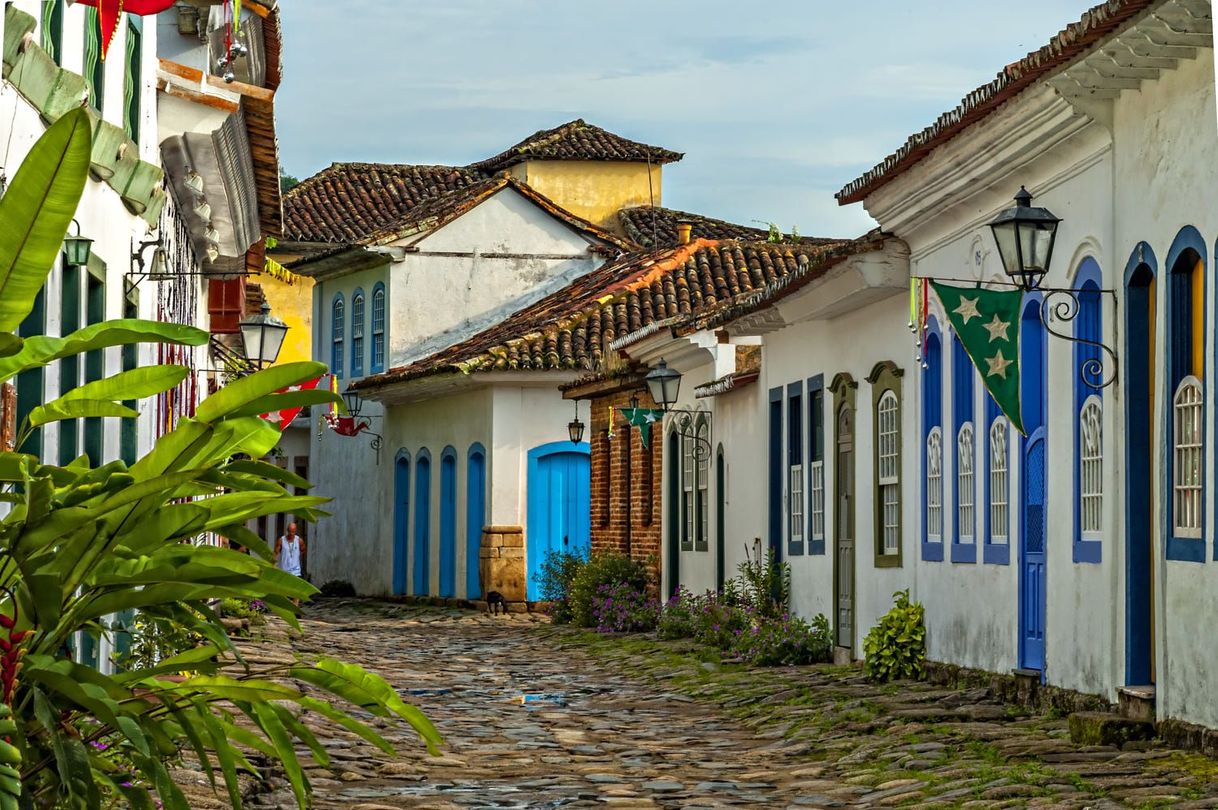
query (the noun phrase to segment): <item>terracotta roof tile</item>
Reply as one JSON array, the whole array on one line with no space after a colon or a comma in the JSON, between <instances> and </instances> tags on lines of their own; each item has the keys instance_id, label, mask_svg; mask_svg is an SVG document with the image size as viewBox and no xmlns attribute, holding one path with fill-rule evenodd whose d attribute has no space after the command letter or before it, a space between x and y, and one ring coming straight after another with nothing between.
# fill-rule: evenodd
<instances>
[{"instance_id":1,"label":"terracotta roof tile","mask_svg":"<svg viewBox=\"0 0 1218 810\"><path fill-rule=\"evenodd\" d=\"M945 113L930 126L910 137L903 146L872 169L840 190L835 197L844 205L860 201L930 154L934 149L955 137L971 125L984 119L998 107L1033 84L1085 55L1092 47L1121 29L1140 13L1162 2L1162 0L1105 0L1084 13L1079 21L1064 28L1046 45L1003 69L994 80L969 93L955 109Z\"/></svg>"},{"instance_id":2,"label":"terracotta roof tile","mask_svg":"<svg viewBox=\"0 0 1218 810\"><path fill-rule=\"evenodd\" d=\"M617 216L626 235L638 244L651 248L674 246L678 244L677 224L681 221L692 222L692 238L763 240L767 238L767 230L749 227L695 214L656 206L637 206L621 209Z\"/></svg>"},{"instance_id":3,"label":"terracotta roof tile","mask_svg":"<svg viewBox=\"0 0 1218 810\"><path fill-rule=\"evenodd\" d=\"M778 285L785 295L784 281L815 278L851 254L876 247L862 240L815 245L788 245L734 241L696 240L690 244L654 252L630 254L609 263L469 339L416 362L358 382L354 387L366 390L441 373L470 373L490 371L600 370L611 342L631 339L657 329L699 323L736 304L739 296L752 297Z\"/></svg>"},{"instance_id":4,"label":"terracotta roof tile","mask_svg":"<svg viewBox=\"0 0 1218 810\"><path fill-rule=\"evenodd\" d=\"M630 140L588 123L580 118L557 127L539 131L506 150L488 159L471 165L470 169L494 172L530 159L558 160L631 161L649 161L656 164L664 164L680 160L684 154Z\"/></svg>"},{"instance_id":5,"label":"terracotta roof tile","mask_svg":"<svg viewBox=\"0 0 1218 810\"><path fill-rule=\"evenodd\" d=\"M422 203L487 180L484 174L460 167L447 166L356 163L336 163L291 189L284 198L285 230L288 239L305 242L355 243L403 219Z\"/></svg>"}]
</instances>

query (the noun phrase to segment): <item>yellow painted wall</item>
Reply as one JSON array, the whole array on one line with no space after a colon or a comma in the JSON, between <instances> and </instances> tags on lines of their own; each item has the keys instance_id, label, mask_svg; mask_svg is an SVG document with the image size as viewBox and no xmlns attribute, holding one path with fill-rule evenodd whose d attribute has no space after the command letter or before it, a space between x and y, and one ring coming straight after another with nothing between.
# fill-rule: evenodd
<instances>
[{"instance_id":1,"label":"yellow painted wall","mask_svg":"<svg viewBox=\"0 0 1218 810\"><path fill-rule=\"evenodd\" d=\"M518 164L512 168L512 174L567 210L605 229L622 233L616 213L624 207L662 203L661 190L662 165L651 165L650 188L647 163L636 162L586 161L534 161Z\"/></svg>"},{"instance_id":2,"label":"yellow painted wall","mask_svg":"<svg viewBox=\"0 0 1218 810\"><path fill-rule=\"evenodd\" d=\"M312 360L311 345L311 328L313 279L299 276L290 284L265 273L253 278L261 287L274 315L286 323L290 327L276 363L286 363Z\"/></svg>"}]
</instances>

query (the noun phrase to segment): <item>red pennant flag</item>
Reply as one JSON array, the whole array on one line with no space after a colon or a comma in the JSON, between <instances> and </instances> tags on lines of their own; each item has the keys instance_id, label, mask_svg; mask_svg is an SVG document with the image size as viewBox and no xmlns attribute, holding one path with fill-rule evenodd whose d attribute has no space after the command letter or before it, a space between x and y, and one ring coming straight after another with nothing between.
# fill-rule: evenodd
<instances>
[{"instance_id":1,"label":"red pennant flag","mask_svg":"<svg viewBox=\"0 0 1218 810\"><path fill-rule=\"evenodd\" d=\"M123 13L127 12L141 16L154 15L173 7L177 0L77 0L83 5L97 7L100 32L101 59L104 61L123 18Z\"/></svg>"}]
</instances>

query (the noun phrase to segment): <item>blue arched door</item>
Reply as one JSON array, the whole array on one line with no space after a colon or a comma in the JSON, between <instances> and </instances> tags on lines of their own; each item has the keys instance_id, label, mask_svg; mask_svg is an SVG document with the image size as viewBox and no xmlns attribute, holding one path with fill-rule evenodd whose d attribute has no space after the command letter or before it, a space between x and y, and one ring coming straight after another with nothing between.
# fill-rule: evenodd
<instances>
[{"instance_id":1,"label":"blue arched door","mask_svg":"<svg viewBox=\"0 0 1218 810\"><path fill-rule=\"evenodd\" d=\"M415 595L428 595L430 587L430 537L431 519L430 514L431 500L430 491L431 487L430 454L425 448L419 451L415 467L415 478L413 567L413 586L412 590Z\"/></svg>"},{"instance_id":2,"label":"blue arched door","mask_svg":"<svg viewBox=\"0 0 1218 810\"><path fill-rule=\"evenodd\" d=\"M397 595L405 594L407 585L410 487L410 457L408 452L401 450L395 459L394 478L393 511L394 544L393 551L392 593Z\"/></svg>"},{"instance_id":3,"label":"blue arched door","mask_svg":"<svg viewBox=\"0 0 1218 810\"><path fill-rule=\"evenodd\" d=\"M1024 440L1020 483L1021 535L1019 609L1020 667L1043 671L1045 667L1045 622L1047 611L1046 545L1047 537L1047 474L1046 463L1047 437L1044 420L1046 371L1044 328L1040 316L1040 301L1032 301L1025 306L1021 326L1021 398L1023 422L1027 435Z\"/></svg>"},{"instance_id":4,"label":"blue arched door","mask_svg":"<svg viewBox=\"0 0 1218 810\"><path fill-rule=\"evenodd\" d=\"M440 502L440 548L439 571L439 596L449 598L456 597L456 451L451 446L443 451L441 463Z\"/></svg>"},{"instance_id":5,"label":"blue arched door","mask_svg":"<svg viewBox=\"0 0 1218 810\"><path fill-rule=\"evenodd\" d=\"M480 575L480 555L483 525L485 525L485 505L486 483L485 452L481 444L475 444L470 448L467 464L466 523L466 599L477 599L483 596Z\"/></svg>"},{"instance_id":6,"label":"blue arched door","mask_svg":"<svg viewBox=\"0 0 1218 810\"><path fill-rule=\"evenodd\" d=\"M555 442L529 451L528 497L528 532L526 543L528 582L528 599L539 599L538 573L550 551L560 551L587 556L590 546L590 481L589 452L587 443Z\"/></svg>"}]
</instances>

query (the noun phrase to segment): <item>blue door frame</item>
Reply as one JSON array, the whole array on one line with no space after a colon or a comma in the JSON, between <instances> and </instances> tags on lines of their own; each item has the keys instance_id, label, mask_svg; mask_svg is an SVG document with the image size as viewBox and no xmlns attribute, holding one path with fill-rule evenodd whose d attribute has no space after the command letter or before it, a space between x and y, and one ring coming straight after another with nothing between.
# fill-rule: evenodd
<instances>
[{"instance_id":1,"label":"blue door frame","mask_svg":"<svg viewBox=\"0 0 1218 810\"><path fill-rule=\"evenodd\" d=\"M485 523L486 474L485 451L481 444L476 443L469 450L467 464L466 523L466 599L478 599L483 596L480 575L480 553L483 527Z\"/></svg>"},{"instance_id":2,"label":"blue door frame","mask_svg":"<svg viewBox=\"0 0 1218 810\"><path fill-rule=\"evenodd\" d=\"M1045 399L1046 367L1044 327L1040 317L1040 300L1026 303L1021 320L1021 399L1023 423L1028 433L1024 440L1020 480L1020 575L1018 601L1019 631L1019 667L1045 673L1045 634L1047 607L1047 467L1047 434L1045 426Z\"/></svg>"},{"instance_id":3,"label":"blue door frame","mask_svg":"<svg viewBox=\"0 0 1218 810\"><path fill-rule=\"evenodd\" d=\"M439 571L439 596L446 598L456 597L456 474L456 452L454 448L448 447L442 452L440 484L440 548Z\"/></svg>"},{"instance_id":4,"label":"blue door frame","mask_svg":"<svg viewBox=\"0 0 1218 810\"><path fill-rule=\"evenodd\" d=\"M415 476L413 566L413 594L418 595L428 595L430 586L431 470L430 471L431 457L429 451L424 448L419 451L415 466Z\"/></svg>"},{"instance_id":5,"label":"blue door frame","mask_svg":"<svg viewBox=\"0 0 1218 810\"><path fill-rule=\"evenodd\" d=\"M1127 685L1145 685L1153 682L1153 630L1152 581L1155 547L1153 513L1152 397L1155 332L1154 294L1155 274L1153 254L1144 243L1133 253L1126 274L1126 350L1124 362L1125 416L1125 527L1125 563L1126 585L1125 616L1126 638L1125 663Z\"/></svg>"},{"instance_id":6,"label":"blue door frame","mask_svg":"<svg viewBox=\"0 0 1218 810\"><path fill-rule=\"evenodd\" d=\"M394 480L394 499L393 504L394 534L392 584L392 593L396 595L406 594L407 580L409 532L410 474L410 454L404 449L399 451L395 459Z\"/></svg>"},{"instance_id":7,"label":"blue door frame","mask_svg":"<svg viewBox=\"0 0 1218 810\"><path fill-rule=\"evenodd\" d=\"M526 543L528 580L527 591L529 600L539 599L538 575L549 551L562 551L587 557L590 546L590 484L589 447L588 443L554 442L529 450L528 457L528 532Z\"/></svg>"}]
</instances>

